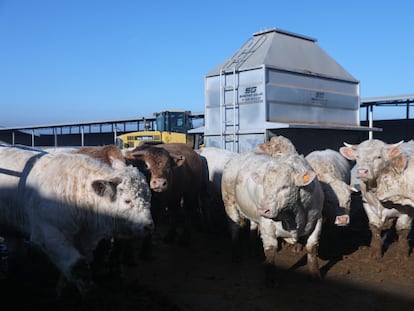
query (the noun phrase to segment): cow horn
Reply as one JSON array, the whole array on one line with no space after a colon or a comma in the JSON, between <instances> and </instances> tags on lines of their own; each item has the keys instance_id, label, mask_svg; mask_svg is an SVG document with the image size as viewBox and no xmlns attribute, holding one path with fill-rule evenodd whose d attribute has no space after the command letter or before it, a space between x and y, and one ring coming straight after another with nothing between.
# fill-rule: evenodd
<instances>
[{"instance_id":1,"label":"cow horn","mask_svg":"<svg viewBox=\"0 0 414 311\"><path fill-rule=\"evenodd\" d=\"M396 147L400 145L405 141L403 140L400 141L394 144L392 144L392 147Z\"/></svg>"},{"instance_id":2,"label":"cow horn","mask_svg":"<svg viewBox=\"0 0 414 311\"><path fill-rule=\"evenodd\" d=\"M346 142L343 142L343 144L347 147L352 149L355 150L357 149L357 145L350 144Z\"/></svg>"}]
</instances>

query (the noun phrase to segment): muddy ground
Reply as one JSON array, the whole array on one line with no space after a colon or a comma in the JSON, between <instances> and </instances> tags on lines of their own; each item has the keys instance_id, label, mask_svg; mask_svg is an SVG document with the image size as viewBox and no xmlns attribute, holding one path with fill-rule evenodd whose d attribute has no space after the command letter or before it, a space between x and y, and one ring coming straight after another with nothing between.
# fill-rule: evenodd
<instances>
[{"instance_id":1,"label":"muddy ground","mask_svg":"<svg viewBox=\"0 0 414 311\"><path fill-rule=\"evenodd\" d=\"M163 225L159 225L154 236L152 257L148 260L140 260L137 265L122 265L122 278L103 278L98 280L99 289L98 294L85 301L78 300L78 296L69 294L59 301L55 299L54 288L58 275L45 258L31 250L24 256L10 254L10 271L7 279L0 280L0 294L3 304L8 304L16 308L35 307L39 310L175 310L253 311L268 310L350 310L355 311L364 310L414 310L414 254L404 261L398 261L393 254L394 241L392 235L387 241L385 255L381 260L370 259L368 246L370 237L365 216L360 206L358 198L354 198L351 219L351 226L337 231L334 239L322 236L319 253L319 261L323 280L315 281L308 278L304 254L297 254L288 249L282 249L279 253L279 263L276 273L276 283L274 287L266 287L264 282L263 259L261 252L247 252L243 261L236 264L231 261L229 236L220 230L215 232L195 232L190 247L184 247L163 242Z\"/></svg>"}]
</instances>

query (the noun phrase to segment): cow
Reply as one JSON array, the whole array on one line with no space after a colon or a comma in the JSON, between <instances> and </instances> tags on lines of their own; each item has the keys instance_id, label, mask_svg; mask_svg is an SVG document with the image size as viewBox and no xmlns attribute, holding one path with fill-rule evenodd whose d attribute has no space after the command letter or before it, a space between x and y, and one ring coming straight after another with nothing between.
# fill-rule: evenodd
<instances>
[{"instance_id":1,"label":"cow","mask_svg":"<svg viewBox=\"0 0 414 311\"><path fill-rule=\"evenodd\" d=\"M167 208L170 221L170 227L165 237L165 241L169 243L174 242L177 236L177 230L180 223L183 230L178 238L178 242L183 245L188 245L190 237L190 223L195 220L199 219L197 213L201 211L199 202L202 189L206 182L207 176L204 175L203 166L200 156L190 147L183 143L170 143L166 144L142 144L132 150L128 150L124 153L127 163L136 166L146 175L152 194L152 213L157 223L162 212Z\"/></svg>"},{"instance_id":2,"label":"cow","mask_svg":"<svg viewBox=\"0 0 414 311\"><path fill-rule=\"evenodd\" d=\"M395 148L399 146L404 149L411 149L413 144L400 142L393 144L388 144L381 140L375 139L370 139L354 145L346 143L339 151L346 158L356 162L356 176L360 183L361 192L363 203L363 207L368 219L369 228L371 232L370 251L371 258L380 259L384 253L384 241L391 228L395 227L397 235L399 236L397 249L399 250L396 255L399 257L407 257L409 253L409 242L407 238L412 226L412 220L408 215L400 213L396 208L385 208L378 198L376 193L378 177L381 171L391 159L395 157Z\"/></svg>"},{"instance_id":3,"label":"cow","mask_svg":"<svg viewBox=\"0 0 414 311\"><path fill-rule=\"evenodd\" d=\"M323 214L324 214L324 220L329 228L332 225L341 226L345 226L349 225L350 218L349 217L351 205L351 198L352 192L359 192L354 186L350 185L351 179L351 163L337 151L330 149L325 149L323 150L316 150L309 153L305 158L317 175L318 179L321 183L325 198Z\"/></svg>"},{"instance_id":4,"label":"cow","mask_svg":"<svg viewBox=\"0 0 414 311\"><path fill-rule=\"evenodd\" d=\"M322 225L322 214L324 195L320 184L315 173L302 155L294 154L287 154L276 158L266 154L247 151L232 157L224 167L222 179L222 193L226 214L228 215L233 248L233 260L239 260L240 231L250 222L257 223L263 245L266 267L273 267L276 263L276 254L278 250L278 239L283 238L288 244L295 244L305 239L308 267L311 277L320 278L320 273L317 258L318 246Z\"/></svg>"},{"instance_id":5,"label":"cow","mask_svg":"<svg viewBox=\"0 0 414 311\"><path fill-rule=\"evenodd\" d=\"M221 193L221 184L222 172L226 163L237 153L232 151L227 150L215 147L205 147L197 151L202 157L206 159L208 167L209 180L213 183L215 188ZM296 154L297 152L295 147L291 141L287 138L283 136L279 135L280 136L273 136L269 141L259 144L254 148L251 151L258 153L263 153L268 154L274 157L280 156L284 154Z\"/></svg>"},{"instance_id":6,"label":"cow","mask_svg":"<svg viewBox=\"0 0 414 311\"><path fill-rule=\"evenodd\" d=\"M151 192L143 174L133 167L119 164L118 162L115 169L89 156L69 153L48 153L23 149L15 147L0 147L0 233L4 235L19 234L45 254L61 273L61 281L65 280L75 286L82 297L87 296L94 284L90 274L89 265L93 258L93 252L100 240L112 236L127 238L151 234L154 225L150 210ZM64 282L58 282L57 289L58 294L62 294Z\"/></svg>"},{"instance_id":7,"label":"cow","mask_svg":"<svg viewBox=\"0 0 414 311\"><path fill-rule=\"evenodd\" d=\"M231 151L215 147L205 147L199 150L196 150L206 163L209 179L209 185L214 189L208 188L210 202L213 201L209 206L223 205L222 199L221 184L223 170L226 163L238 153ZM251 151L258 153L264 153L276 157L280 156L283 154L291 153L296 154L297 152L295 147L289 139L283 136L273 136L269 141L259 144L254 148ZM251 230L251 235L253 236L257 234L257 227L252 223ZM218 211L213 212L217 216L220 212ZM218 200L214 199L218 197ZM222 223L219 220L218 223Z\"/></svg>"},{"instance_id":8,"label":"cow","mask_svg":"<svg viewBox=\"0 0 414 311\"><path fill-rule=\"evenodd\" d=\"M200 155L200 156L204 164L205 175L209 176L206 189L204 189L203 204L208 206L205 213L208 219L209 230L220 235L223 231L227 230L227 221L222 200L221 183L224 166L229 160L238 153L231 151L215 147L204 147L195 151Z\"/></svg>"},{"instance_id":9,"label":"cow","mask_svg":"<svg viewBox=\"0 0 414 311\"><path fill-rule=\"evenodd\" d=\"M105 145L103 146L84 146L79 148L72 151L70 151L74 153L85 154L97 159L106 164L112 166L116 159L124 163L126 162L123 154L121 150L118 146L114 145Z\"/></svg>"},{"instance_id":10,"label":"cow","mask_svg":"<svg viewBox=\"0 0 414 311\"><path fill-rule=\"evenodd\" d=\"M257 145L254 150L255 152L264 153L271 155L272 157L276 157L285 154L297 154L297 152L296 148L292 142L287 138L283 136L280 135L271 137L269 141L262 143Z\"/></svg>"},{"instance_id":11,"label":"cow","mask_svg":"<svg viewBox=\"0 0 414 311\"><path fill-rule=\"evenodd\" d=\"M141 242L140 239L117 239L112 237L109 239L102 239L94 253L94 273L98 275L108 268L110 272L119 273L121 262L130 265L135 265L137 262L137 258L135 250ZM122 151L118 146L111 144L110 145L98 146L86 146L69 150L67 151L78 154L84 154L92 157L102 162L103 163L113 167L116 165L124 165L126 161ZM146 249L147 245L143 243L140 256L145 259L148 254ZM145 237L143 241L147 241Z\"/></svg>"},{"instance_id":12,"label":"cow","mask_svg":"<svg viewBox=\"0 0 414 311\"><path fill-rule=\"evenodd\" d=\"M377 180L377 185L376 194L378 198L386 208L389 207L399 210L402 214L407 214L412 220L414 216L414 182L413 178L414 162L413 155L401 151L381 170Z\"/></svg>"},{"instance_id":13,"label":"cow","mask_svg":"<svg viewBox=\"0 0 414 311\"><path fill-rule=\"evenodd\" d=\"M207 172L209 180L213 185L216 191L221 194L221 182L223 170L226 163L233 157L238 154L235 152L215 147L205 147L196 151L206 162L208 172Z\"/></svg>"}]
</instances>

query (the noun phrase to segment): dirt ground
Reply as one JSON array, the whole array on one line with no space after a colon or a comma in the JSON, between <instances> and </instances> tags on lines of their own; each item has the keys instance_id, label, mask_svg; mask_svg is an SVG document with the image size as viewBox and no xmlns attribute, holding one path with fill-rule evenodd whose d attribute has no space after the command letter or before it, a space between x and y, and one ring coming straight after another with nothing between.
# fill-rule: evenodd
<instances>
[{"instance_id":1,"label":"dirt ground","mask_svg":"<svg viewBox=\"0 0 414 311\"><path fill-rule=\"evenodd\" d=\"M304 256L283 248L279 253L279 264L276 273L276 283L274 287L266 287L264 282L263 259L261 252L247 254L241 263L232 263L230 251L230 238L223 232L195 232L190 247L181 247L175 244L164 244L162 237L162 225L154 234L152 259L140 260L137 265L131 266L123 265L121 278L103 279L98 282L100 287L98 294L85 301L79 301L74 294L56 301L54 289L57 279L57 273L42 256L34 253L24 256L10 256L10 272L7 279L0 280L0 296L3 302L15 307L35 307L41 310L169 310L225 311L296 310L350 310L354 311L365 310L380 311L401 309L414 310L414 254L405 261L398 261L393 255L393 241L392 237L387 240L387 247L384 257L379 260L370 259L368 246L370 237L365 216L356 197L354 199L351 217L351 226L338 231L334 238L321 237L319 260L323 280L317 281L308 278Z\"/></svg>"}]
</instances>

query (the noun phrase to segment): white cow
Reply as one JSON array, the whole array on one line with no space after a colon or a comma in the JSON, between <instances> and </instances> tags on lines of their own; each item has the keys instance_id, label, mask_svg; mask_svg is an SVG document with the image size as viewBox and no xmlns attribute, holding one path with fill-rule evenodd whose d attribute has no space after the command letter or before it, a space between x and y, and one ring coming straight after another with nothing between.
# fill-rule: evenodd
<instances>
[{"instance_id":1,"label":"white cow","mask_svg":"<svg viewBox=\"0 0 414 311\"><path fill-rule=\"evenodd\" d=\"M305 158L316 173L321 184L325 195L324 213L324 217L328 225L334 224L338 226L345 226L349 224L349 218L351 203L351 195L353 191L357 191L350 183L351 166L350 162L337 151L330 149L323 150L318 150L311 152Z\"/></svg>"},{"instance_id":2,"label":"white cow","mask_svg":"<svg viewBox=\"0 0 414 311\"><path fill-rule=\"evenodd\" d=\"M268 141L257 145L254 149L255 152L265 153L271 155L272 157L276 157L280 156L284 154L294 154L298 153L294 145L291 141L291 140L283 136L279 135L278 136L274 136Z\"/></svg>"},{"instance_id":3,"label":"white cow","mask_svg":"<svg viewBox=\"0 0 414 311\"><path fill-rule=\"evenodd\" d=\"M85 273L88 264L92 259L92 253L99 241L104 238L114 236L126 238L146 235L153 231L153 222L150 212L150 203L151 193L144 176L136 168L124 166L122 170L116 170L88 156L68 153L55 153L51 154L11 147L0 147L0 231L5 233L16 232L22 235L45 253L66 279L77 287L81 295L86 295L92 283L90 278Z\"/></svg>"},{"instance_id":4,"label":"white cow","mask_svg":"<svg viewBox=\"0 0 414 311\"><path fill-rule=\"evenodd\" d=\"M412 218L414 217L414 155L401 152L386 165L381 171L377 180L378 186L376 192L378 199L382 202L385 207L390 207L398 209L401 212L407 214Z\"/></svg>"},{"instance_id":5,"label":"white cow","mask_svg":"<svg viewBox=\"0 0 414 311\"><path fill-rule=\"evenodd\" d=\"M383 243L387 232L391 229L394 224L399 237L398 242L399 243L397 256L407 257L409 253L409 243L407 239L408 235L411 230L412 220L407 214L403 214L394 208L385 208L378 198L376 193L377 187L377 180L381 171L387 164L390 160L396 156L395 147L400 147L407 150L412 149L413 142L403 143L389 144L377 139L371 140L366 140L357 145L345 144L346 146L340 148L340 153L348 159L356 161L356 176L360 181L361 192L363 201L363 207L368 218L369 225L371 232L371 240L370 244L371 254L372 258L380 258L383 254Z\"/></svg>"},{"instance_id":6,"label":"white cow","mask_svg":"<svg viewBox=\"0 0 414 311\"><path fill-rule=\"evenodd\" d=\"M323 192L315 173L303 157L297 154L286 155L276 158L269 155L252 152L245 152L232 158L225 166L222 179L222 194L226 212L230 220L230 226L234 248L239 237L239 232L249 221L258 224L267 264L274 265L278 248L278 238L283 238L286 242L293 244L297 243L300 237L305 238L309 272L315 277L321 277L317 260L317 253L322 224Z\"/></svg>"},{"instance_id":7,"label":"white cow","mask_svg":"<svg viewBox=\"0 0 414 311\"><path fill-rule=\"evenodd\" d=\"M209 181L212 182L216 190L221 194L221 183L223 171L225 164L233 157L238 153L227 150L215 147L205 147L196 151L205 161L207 166Z\"/></svg>"},{"instance_id":8,"label":"white cow","mask_svg":"<svg viewBox=\"0 0 414 311\"><path fill-rule=\"evenodd\" d=\"M205 147L197 150L197 153L206 160L208 171L209 179L213 184L216 190L221 194L221 182L223 170L226 163L238 153L215 147ZM297 153L294 145L288 138L278 135L280 136L274 136L268 141L257 145L252 151L258 153L264 153L276 157L289 153Z\"/></svg>"},{"instance_id":9,"label":"white cow","mask_svg":"<svg viewBox=\"0 0 414 311\"><path fill-rule=\"evenodd\" d=\"M232 157L238 153L215 147L203 147L203 148L196 150L202 160L203 164L204 176L207 176L207 184L204 186L205 190L202 194L201 198L206 211L205 216L207 219L209 229L219 233L227 229L227 221L222 200L221 183L224 166Z\"/></svg>"}]
</instances>

